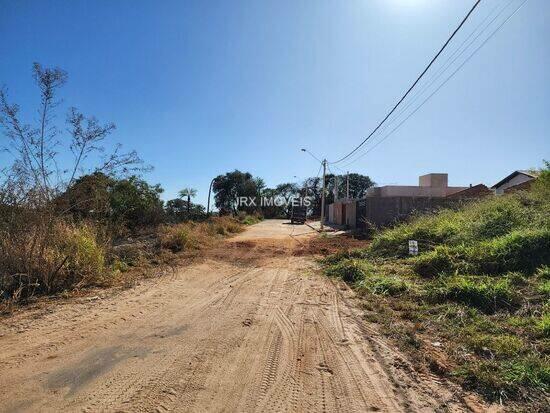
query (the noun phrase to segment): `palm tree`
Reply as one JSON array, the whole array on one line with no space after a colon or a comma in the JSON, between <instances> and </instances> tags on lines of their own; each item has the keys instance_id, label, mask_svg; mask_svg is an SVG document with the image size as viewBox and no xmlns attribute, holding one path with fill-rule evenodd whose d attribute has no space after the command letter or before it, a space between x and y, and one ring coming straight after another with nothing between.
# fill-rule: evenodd
<instances>
[{"instance_id":1,"label":"palm tree","mask_svg":"<svg viewBox=\"0 0 550 413\"><path fill-rule=\"evenodd\" d=\"M191 198L196 196L197 194L197 190L193 188L187 187L178 192L181 199L187 197L187 216L189 219L190 215Z\"/></svg>"}]
</instances>

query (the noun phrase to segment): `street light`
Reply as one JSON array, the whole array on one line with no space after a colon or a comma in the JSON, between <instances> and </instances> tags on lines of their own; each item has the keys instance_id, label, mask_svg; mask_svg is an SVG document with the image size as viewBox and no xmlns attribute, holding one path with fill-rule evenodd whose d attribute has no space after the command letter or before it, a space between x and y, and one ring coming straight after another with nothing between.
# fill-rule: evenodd
<instances>
[{"instance_id":1,"label":"street light","mask_svg":"<svg viewBox=\"0 0 550 413\"><path fill-rule=\"evenodd\" d=\"M210 213L210 201L212 186L216 178L213 178L211 181L209 188L208 196L207 209L207 217L209 217Z\"/></svg>"}]
</instances>

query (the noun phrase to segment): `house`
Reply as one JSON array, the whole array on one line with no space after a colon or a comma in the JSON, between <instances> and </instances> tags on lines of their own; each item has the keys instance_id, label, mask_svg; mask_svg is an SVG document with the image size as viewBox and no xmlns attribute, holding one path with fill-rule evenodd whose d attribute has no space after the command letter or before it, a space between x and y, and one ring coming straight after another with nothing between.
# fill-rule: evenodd
<instances>
[{"instance_id":1,"label":"house","mask_svg":"<svg viewBox=\"0 0 550 413\"><path fill-rule=\"evenodd\" d=\"M469 187L452 187L448 186L448 174L444 173L431 173L419 177L419 186L406 186L390 185L379 187L369 188L367 191L367 197L371 196L376 197L432 197L443 198L460 191L467 189Z\"/></svg>"},{"instance_id":2,"label":"house","mask_svg":"<svg viewBox=\"0 0 550 413\"><path fill-rule=\"evenodd\" d=\"M494 191L496 195L500 195L513 189L527 189L532 181L538 177L536 173L532 171L522 170L516 170L491 187ZM518 187L519 184L522 187Z\"/></svg>"},{"instance_id":3,"label":"house","mask_svg":"<svg viewBox=\"0 0 550 413\"><path fill-rule=\"evenodd\" d=\"M363 227L368 223L376 225L385 225L405 217L416 211L423 211L436 209L457 201L447 198L448 196L468 189L468 187L448 187L448 175L444 173L431 173L419 177L419 186L404 186L390 185L368 189L365 198L358 200L337 200L328 207L328 222L337 225L343 225L350 228Z\"/></svg>"},{"instance_id":4,"label":"house","mask_svg":"<svg viewBox=\"0 0 550 413\"><path fill-rule=\"evenodd\" d=\"M487 185L482 184L478 184L458 192L456 192L446 196L447 199L458 199L462 200L475 199L486 197L494 194L495 193L486 186Z\"/></svg>"}]
</instances>

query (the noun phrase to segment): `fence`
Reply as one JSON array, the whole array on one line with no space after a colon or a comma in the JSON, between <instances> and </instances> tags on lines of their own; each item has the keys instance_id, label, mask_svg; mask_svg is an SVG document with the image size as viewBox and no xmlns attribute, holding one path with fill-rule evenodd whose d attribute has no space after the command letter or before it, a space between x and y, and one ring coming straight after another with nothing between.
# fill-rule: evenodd
<instances>
[{"instance_id":1,"label":"fence","mask_svg":"<svg viewBox=\"0 0 550 413\"><path fill-rule=\"evenodd\" d=\"M368 197L357 201L356 216L356 227L365 229L368 223L378 226L383 226L388 225L405 218L415 212L425 212L455 205L460 200L455 200L443 198L423 197L397 197Z\"/></svg>"}]
</instances>

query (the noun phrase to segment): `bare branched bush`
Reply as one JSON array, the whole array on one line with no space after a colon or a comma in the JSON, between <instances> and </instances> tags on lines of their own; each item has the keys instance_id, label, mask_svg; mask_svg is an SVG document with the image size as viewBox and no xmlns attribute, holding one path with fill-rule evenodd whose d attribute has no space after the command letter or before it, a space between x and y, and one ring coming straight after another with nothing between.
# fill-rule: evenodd
<instances>
[{"instance_id":1,"label":"bare branched bush","mask_svg":"<svg viewBox=\"0 0 550 413\"><path fill-rule=\"evenodd\" d=\"M60 68L46 68L35 62L32 71L34 80L39 90L40 96L37 119L32 123L25 122L22 118L20 106L10 102L6 87L0 88L0 127L6 140L1 145L12 162L1 170L0 181L0 295L9 298L30 295L37 291L50 293L71 286L83 284L101 278L104 267L105 249L99 240L97 230L86 224L74 224L69 221L70 208L60 209L57 200L81 175L98 172L111 176L126 175L146 169L135 151L123 152L119 144L109 154L104 145L106 140L115 129L114 123L101 124L96 118L86 116L73 107L68 110L64 125L60 123L57 115L62 102L58 96L60 88L67 82L67 73Z\"/></svg>"}]
</instances>

